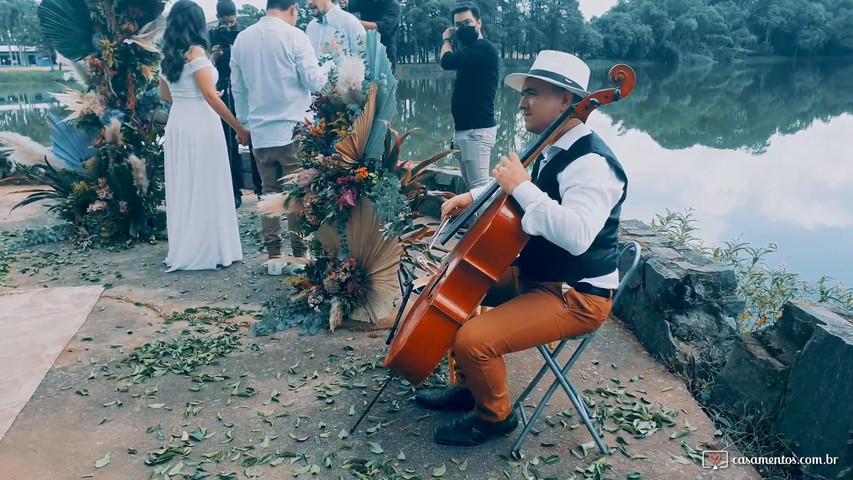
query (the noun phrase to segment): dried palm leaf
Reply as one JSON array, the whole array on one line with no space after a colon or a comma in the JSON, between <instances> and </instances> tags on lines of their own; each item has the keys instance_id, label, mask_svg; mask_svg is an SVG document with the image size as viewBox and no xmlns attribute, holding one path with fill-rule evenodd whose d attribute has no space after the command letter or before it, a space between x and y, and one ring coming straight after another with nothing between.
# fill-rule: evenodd
<instances>
[{"instance_id":1,"label":"dried palm leaf","mask_svg":"<svg viewBox=\"0 0 853 480\"><path fill-rule=\"evenodd\" d=\"M52 151L54 156L65 166L61 168L76 171L82 171L84 168L84 162L95 155L93 144L96 134L83 131L78 129L69 123L60 120L52 114L47 114L50 131L50 136L53 144Z\"/></svg>"},{"instance_id":2,"label":"dried palm leaf","mask_svg":"<svg viewBox=\"0 0 853 480\"><path fill-rule=\"evenodd\" d=\"M43 0L38 7L37 13L42 33L48 44L65 57L75 61L80 60L95 51L92 40L94 31L88 5L85 0Z\"/></svg>"},{"instance_id":3,"label":"dried palm leaf","mask_svg":"<svg viewBox=\"0 0 853 480\"><path fill-rule=\"evenodd\" d=\"M393 302L397 294L397 273L404 250L396 237L384 238L379 220L376 215L372 204L366 197L362 197L358 206L353 210L346 229L347 241L351 254L366 274L366 293L363 303L350 313L350 319L375 324L381 319L387 316L394 308Z\"/></svg>"},{"instance_id":4,"label":"dried palm leaf","mask_svg":"<svg viewBox=\"0 0 853 480\"><path fill-rule=\"evenodd\" d=\"M335 227L325 222L317 231L314 235L316 239L320 242L326 252L331 255L337 256L341 249L341 239Z\"/></svg>"},{"instance_id":5,"label":"dried palm leaf","mask_svg":"<svg viewBox=\"0 0 853 480\"><path fill-rule=\"evenodd\" d=\"M374 122L374 117L376 106L376 102L377 84L372 84L368 93L368 99L365 104L363 112L353 123L353 127L352 132L335 146L336 151L342 155L342 166L350 166L355 164L363 158L364 154L364 150Z\"/></svg>"},{"instance_id":6,"label":"dried palm leaf","mask_svg":"<svg viewBox=\"0 0 853 480\"><path fill-rule=\"evenodd\" d=\"M384 141L386 136L386 123L396 116L396 102L397 80L391 69L391 64L386 53L385 47L380 41L380 36L377 30L369 30L366 39L367 70L370 81L378 85L376 108L374 115L374 122L365 149L367 158L379 158L383 152Z\"/></svg>"}]
</instances>

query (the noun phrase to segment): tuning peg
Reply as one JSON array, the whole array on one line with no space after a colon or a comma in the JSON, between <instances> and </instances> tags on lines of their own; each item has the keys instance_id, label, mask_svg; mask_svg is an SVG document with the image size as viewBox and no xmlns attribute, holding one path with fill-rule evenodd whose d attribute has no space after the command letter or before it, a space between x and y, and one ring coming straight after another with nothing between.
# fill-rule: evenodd
<instances>
[{"instance_id":1,"label":"tuning peg","mask_svg":"<svg viewBox=\"0 0 853 480\"><path fill-rule=\"evenodd\" d=\"M601 102L599 100L595 98L591 98L590 100L590 104L591 104L595 107L599 107L601 106Z\"/></svg>"}]
</instances>

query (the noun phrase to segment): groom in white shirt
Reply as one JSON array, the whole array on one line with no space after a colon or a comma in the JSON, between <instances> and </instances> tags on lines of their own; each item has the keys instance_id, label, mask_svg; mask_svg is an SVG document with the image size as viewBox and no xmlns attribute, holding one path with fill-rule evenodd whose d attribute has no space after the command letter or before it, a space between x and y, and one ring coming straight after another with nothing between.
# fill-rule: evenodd
<instances>
[{"instance_id":1,"label":"groom in white shirt","mask_svg":"<svg viewBox=\"0 0 853 480\"><path fill-rule=\"evenodd\" d=\"M267 15L240 33L233 45L230 65L232 70L231 80L237 118L249 128L264 195L282 192L281 178L298 170L300 166L297 147L293 142L293 129L307 117L311 102L311 93L321 90L327 81L327 71L319 66L316 54L306 34L295 26L298 19L298 6L296 0L267 0ZM263 239L270 261L283 257L280 218L263 216L262 221ZM296 214L288 214L291 248L293 257L304 257L306 253L304 244L297 231Z\"/></svg>"},{"instance_id":2,"label":"groom in white shirt","mask_svg":"<svg viewBox=\"0 0 853 480\"><path fill-rule=\"evenodd\" d=\"M424 407L437 410L469 410L469 415L435 430L434 438L437 443L461 446L478 445L515 429L519 421L510 403L503 355L586 333L599 328L610 312L613 293L618 286L618 232L621 207L627 193L627 178L621 165L602 139L578 119L570 120L570 130L545 150L533 166L531 177L514 153L502 158L492 174L503 191L517 201L523 211L521 226L531 237L515 262L501 277L483 300L483 305L496 307L465 322L458 332L452 347L461 383L435 393L427 391L416 393L416 401ZM540 135L565 111L588 95L589 67L575 55L554 51L541 51L528 73L509 74L504 83L522 94L519 104L527 131ZM452 198L442 205L442 216L458 215L485 191L485 186Z\"/></svg>"},{"instance_id":3,"label":"groom in white shirt","mask_svg":"<svg viewBox=\"0 0 853 480\"><path fill-rule=\"evenodd\" d=\"M313 47L318 55L333 54L330 50L339 47L344 53L358 56L365 50L366 30L359 19L354 15L345 11L332 0L308 0L307 4L311 13L315 18L310 21L306 28L306 33L311 41Z\"/></svg>"}]
</instances>

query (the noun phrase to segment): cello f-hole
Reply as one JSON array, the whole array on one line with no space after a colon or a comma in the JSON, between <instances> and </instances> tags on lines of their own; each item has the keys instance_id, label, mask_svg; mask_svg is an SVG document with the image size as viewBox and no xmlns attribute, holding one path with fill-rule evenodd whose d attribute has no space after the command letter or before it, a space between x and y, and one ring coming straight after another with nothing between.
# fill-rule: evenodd
<instances>
[{"instance_id":1,"label":"cello f-hole","mask_svg":"<svg viewBox=\"0 0 853 480\"><path fill-rule=\"evenodd\" d=\"M434 291L439 284L440 284L443 277L447 271L447 263L445 263L441 271L437 276L434 281L432 286L428 292L427 297L429 299L433 298Z\"/></svg>"}]
</instances>

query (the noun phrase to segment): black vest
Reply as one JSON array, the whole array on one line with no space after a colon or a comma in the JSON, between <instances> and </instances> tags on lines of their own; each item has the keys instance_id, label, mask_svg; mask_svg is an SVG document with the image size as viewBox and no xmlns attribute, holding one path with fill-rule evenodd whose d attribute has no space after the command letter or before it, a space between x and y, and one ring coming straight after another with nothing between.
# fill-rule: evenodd
<instances>
[{"instance_id":1,"label":"black vest","mask_svg":"<svg viewBox=\"0 0 853 480\"><path fill-rule=\"evenodd\" d=\"M616 171L619 178L625 182L622 196L612 210L602 229L596 236L588 250L576 257L561 247L540 236L531 237L514 264L519 266L521 275L530 280L540 282L563 282L572 285L585 278L593 278L611 273L618 268L618 231L621 208L627 193L627 178L622 167L611 150L596 133L592 133L577 140L569 149L554 156L539 173L539 161L534 167L533 182L552 199L562 203L557 176L571 163L582 156L591 153L601 155Z\"/></svg>"}]
</instances>

